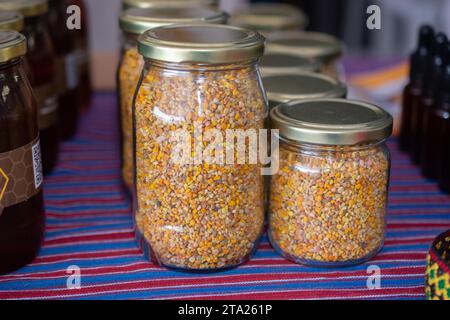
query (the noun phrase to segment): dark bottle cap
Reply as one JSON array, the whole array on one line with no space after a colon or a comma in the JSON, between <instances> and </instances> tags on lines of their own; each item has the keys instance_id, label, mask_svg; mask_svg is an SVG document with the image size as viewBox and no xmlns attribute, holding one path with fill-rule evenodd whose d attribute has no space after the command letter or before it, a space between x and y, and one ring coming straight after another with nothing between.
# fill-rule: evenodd
<instances>
[{"instance_id":1,"label":"dark bottle cap","mask_svg":"<svg viewBox=\"0 0 450 320\"><path fill-rule=\"evenodd\" d=\"M430 55L430 51L433 45L434 39L434 31L432 27L428 25L423 25L419 31L419 35L418 44L417 48L410 58L410 62L411 66L410 71L410 81L416 83L420 86L423 82L424 75L428 58Z\"/></svg>"},{"instance_id":2,"label":"dark bottle cap","mask_svg":"<svg viewBox=\"0 0 450 320\"><path fill-rule=\"evenodd\" d=\"M437 100L435 106L440 109L450 110L450 63L448 60L443 69L442 75L441 73L439 84L437 85L438 89L437 94Z\"/></svg>"},{"instance_id":3,"label":"dark bottle cap","mask_svg":"<svg viewBox=\"0 0 450 320\"><path fill-rule=\"evenodd\" d=\"M431 71L432 75L432 85L435 91L435 94L438 94L441 80L442 76L443 75L448 53L447 51L449 42L445 34L441 33L437 33L435 40L435 51L433 55Z\"/></svg>"}]
</instances>

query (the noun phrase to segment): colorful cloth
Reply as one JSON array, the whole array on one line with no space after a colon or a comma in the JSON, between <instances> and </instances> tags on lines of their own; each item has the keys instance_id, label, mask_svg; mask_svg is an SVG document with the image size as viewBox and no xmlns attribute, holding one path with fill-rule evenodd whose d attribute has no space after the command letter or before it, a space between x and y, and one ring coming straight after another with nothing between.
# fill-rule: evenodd
<instances>
[{"instance_id":1,"label":"colorful cloth","mask_svg":"<svg viewBox=\"0 0 450 320\"><path fill-rule=\"evenodd\" d=\"M395 139L389 142L392 154L392 176L387 224L387 237L384 248L374 259L362 265L343 269L317 269L294 264L276 254L264 236L257 252L249 262L237 268L220 273L202 274L182 273L161 268L145 260L139 250L134 240L130 203L122 191L120 180L118 141L115 111L115 95L111 93L97 93L94 98L93 106L82 119L80 131L75 140L63 144L59 165L53 174L46 179L45 192L47 223L45 242L37 259L31 264L13 273L0 277L0 299L213 299L421 299L425 298L424 284L425 280L426 254L434 237L450 228L450 197L440 192L436 184L421 176L418 168L411 165L407 155L398 152ZM81 289L70 289L67 285L71 266L79 266L81 274ZM378 269L380 276L379 289L374 278Z\"/></svg>"},{"instance_id":2,"label":"colorful cloth","mask_svg":"<svg viewBox=\"0 0 450 320\"><path fill-rule=\"evenodd\" d=\"M431 247L427 257L426 281L425 286L426 298L430 300L450 300L450 229L436 238Z\"/></svg>"}]
</instances>

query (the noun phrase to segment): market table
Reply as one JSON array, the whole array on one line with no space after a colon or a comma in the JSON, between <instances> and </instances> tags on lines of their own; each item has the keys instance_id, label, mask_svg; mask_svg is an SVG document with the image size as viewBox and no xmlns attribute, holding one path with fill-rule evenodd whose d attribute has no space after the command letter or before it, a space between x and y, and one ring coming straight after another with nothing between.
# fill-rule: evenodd
<instances>
[{"instance_id":1,"label":"market table","mask_svg":"<svg viewBox=\"0 0 450 320\"><path fill-rule=\"evenodd\" d=\"M426 253L435 237L450 227L450 197L438 191L437 185L421 176L418 168L411 165L407 155L398 151L395 139L389 142L392 155L392 176L387 224L387 237L384 248L374 259L360 266L338 269L317 269L294 264L275 254L264 234L256 255L247 263L237 268L220 273L198 274L171 271L146 261L135 243L129 198L123 194L120 179L118 141L115 98L114 93L96 93L91 108L82 118L79 134L72 141L63 143L58 168L45 180L45 195L47 218L46 236L41 252L33 263L13 273L0 277L0 299L246 299L324 299L328 298L383 299L424 299L424 278ZM383 87L392 88L388 81L399 82L404 75L404 65L395 60L381 66L376 63L369 65L366 60L355 61L348 67L351 82L357 85L356 92L363 95L377 93L370 97L377 101L386 91ZM79 266L81 274L81 289L72 289L67 287L71 266ZM374 274L368 266L374 266L381 274L380 288L367 287L368 277ZM376 81L385 77L386 81Z\"/></svg>"}]
</instances>

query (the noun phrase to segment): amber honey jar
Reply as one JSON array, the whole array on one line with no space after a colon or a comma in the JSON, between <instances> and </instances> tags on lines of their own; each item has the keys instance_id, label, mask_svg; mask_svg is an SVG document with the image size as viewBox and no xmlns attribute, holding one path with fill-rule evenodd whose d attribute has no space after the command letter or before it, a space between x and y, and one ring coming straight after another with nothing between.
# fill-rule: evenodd
<instances>
[{"instance_id":1,"label":"amber honey jar","mask_svg":"<svg viewBox=\"0 0 450 320\"><path fill-rule=\"evenodd\" d=\"M49 0L49 11L47 17L48 27L55 51L56 57L56 62L55 66L56 70L55 84L58 95L60 120L61 136L65 140L69 139L75 135L77 128L79 116L80 93L79 88L79 70L77 50L75 41L76 37L76 32L68 29L66 25L67 21L67 9L71 4L70 0Z\"/></svg>"},{"instance_id":2,"label":"amber honey jar","mask_svg":"<svg viewBox=\"0 0 450 320\"><path fill-rule=\"evenodd\" d=\"M255 4L252 4L248 7L240 10L232 14L232 18L230 20L230 24L257 31L266 37L267 39L272 40L282 36L293 35L302 30L304 30L308 23L308 18L304 12L299 8L293 5L277 3L259 3Z\"/></svg>"},{"instance_id":3,"label":"amber honey jar","mask_svg":"<svg viewBox=\"0 0 450 320\"><path fill-rule=\"evenodd\" d=\"M295 35L279 37L268 42L267 47L267 53L277 53L292 54L312 59L320 63L320 72L337 79L344 79L345 76L342 65L340 61L343 49L341 42L336 38L327 34L315 32L302 32Z\"/></svg>"},{"instance_id":4,"label":"amber honey jar","mask_svg":"<svg viewBox=\"0 0 450 320\"><path fill-rule=\"evenodd\" d=\"M228 132L243 131L257 132L264 127L268 107L258 68L258 62L264 51L264 37L253 31L229 26L213 24L186 24L161 27L149 30L140 36L138 48L146 60L133 107L135 146L135 165L134 212L137 235L152 260L167 267L196 271L210 271L233 267L247 261L255 250L264 225L264 182L261 163L236 162L236 148L228 154L226 162L219 154L232 144L222 145L208 139L218 150L214 161L207 152L199 160L200 151L194 151L194 159L189 159L192 153L188 152L185 159L177 160L176 151L178 143L189 148L192 140L199 142L199 131L205 132L205 140L210 133L224 137ZM189 140L185 145L176 138L177 133L184 133Z\"/></svg>"},{"instance_id":5,"label":"amber honey jar","mask_svg":"<svg viewBox=\"0 0 450 320\"><path fill-rule=\"evenodd\" d=\"M23 67L23 58L26 53L26 40L24 36L14 31L0 31L0 84L2 95L0 102L0 261L0 274L4 274L15 270L25 265L33 260L39 250L43 236L45 220L42 196L42 175L37 107L30 85Z\"/></svg>"},{"instance_id":6,"label":"amber honey jar","mask_svg":"<svg viewBox=\"0 0 450 320\"><path fill-rule=\"evenodd\" d=\"M40 137L42 152L42 160L44 173L50 173L57 163L60 139L59 120L57 91L55 86L56 72L54 47L51 40L46 22L46 15L48 11L48 4L46 0L2 0L0 3L0 10L7 11L15 11L21 13L25 18L25 22L23 33L26 37L28 46L27 59L31 72L30 82L38 104L38 116L40 131Z\"/></svg>"},{"instance_id":7,"label":"amber honey jar","mask_svg":"<svg viewBox=\"0 0 450 320\"><path fill-rule=\"evenodd\" d=\"M137 37L145 31L156 27L180 23L217 23L221 24L226 23L228 16L226 13L206 7L187 5L189 6L171 6L161 5L148 8L132 8L127 10L122 13L119 19L120 26L124 34L124 43L118 70L118 79L120 114L122 166L122 176L125 186L130 189L133 182L132 174L133 170L132 127L132 115L131 108L134 95L144 63L142 56L138 53L137 44Z\"/></svg>"}]
</instances>

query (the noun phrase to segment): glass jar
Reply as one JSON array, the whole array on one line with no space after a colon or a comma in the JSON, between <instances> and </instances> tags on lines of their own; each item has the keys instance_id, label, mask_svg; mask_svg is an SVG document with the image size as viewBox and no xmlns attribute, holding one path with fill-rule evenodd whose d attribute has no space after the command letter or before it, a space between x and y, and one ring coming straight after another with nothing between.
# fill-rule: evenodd
<instances>
[{"instance_id":1,"label":"glass jar","mask_svg":"<svg viewBox=\"0 0 450 320\"><path fill-rule=\"evenodd\" d=\"M142 57L137 50L137 37L145 31L156 27L178 23L226 23L228 16L226 13L207 8L196 6L180 6L174 7L168 6L156 6L148 9L135 8L129 9L122 13L119 19L121 28L124 33L125 43L123 48L118 70L118 80L120 113L122 168L122 177L126 187L131 190L133 182L132 171L133 173L132 130L132 114L131 110L133 98L142 70L144 62Z\"/></svg>"},{"instance_id":2,"label":"glass jar","mask_svg":"<svg viewBox=\"0 0 450 320\"><path fill-rule=\"evenodd\" d=\"M376 106L360 102L341 99L315 99L294 101L276 107L270 112L272 128L278 129L280 141L279 152L272 155L278 163L278 172L272 176L270 197L269 230L269 238L276 251L294 262L316 266L345 266L361 263L373 257L383 246L385 231L385 221L387 202L390 166L390 156L384 141L391 135L393 119L388 113Z\"/></svg>"},{"instance_id":3,"label":"glass jar","mask_svg":"<svg viewBox=\"0 0 450 320\"><path fill-rule=\"evenodd\" d=\"M25 26L23 32L27 39L27 44L28 48L27 59L32 75L29 79L38 104L40 135L42 153L43 169L45 174L50 173L56 164L58 159L59 146L60 138L57 94L55 84L55 59L54 50L46 23L45 16L48 10L48 5L46 0L4 0L0 2L0 10L20 12L25 18Z\"/></svg>"},{"instance_id":4,"label":"glass jar","mask_svg":"<svg viewBox=\"0 0 450 320\"><path fill-rule=\"evenodd\" d=\"M312 59L321 63L320 72L334 78L344 80L345 76L342 64L340 63L340 59L342 52L342 44L338 39L330 35L316 32L303 32L293 36L287 36L278 38L268 42L267 49L267 53L277 53L292 54Z\"/></svg>"},{"instance_id":5,"label":"glass jar","mask_svg":"<svg viewBox=\"0 0 450 320\"><path fill-rule=\"evenodd\" d=\"M157 6L163 4L167 6L180 6L185 7L188 5L192 5L197 6L199 5L215 9L219 7L219 0L122 0L122 6L123 10L131 8L149 8L156 5Z\"/></svg>"},{"instance_id":6,"label":"glass jar","mask_svg":"<svg viewBox=\"0 0 450 320\"><path fill-rule=\"evenodd\" d=\"M230 20L230 24L257 31L263 35L268 39L271 40L284 36L297 34L299 31L304 30L308 23L308 18L302 10L296 6L278 3L257 3L249 6L249 7L234 13Z\"/></svg>"},{"instance_id":7,"label":"glass jar","mask_svg":"<svg viewBox=\"0 0 450 320\"><path fill-rule=\"evenodd\" d=\"M67 9L71 4L69 0L49 0L49 7L50 9L47 16L48 27L52 41L54 45L56 56L56 82L59 104L59 110L61 129L61 135L64 140L71 138L76 134L79 116L80 103L79 96L79 86L78 61L75 43L75 33L68 29L66 25L67 21Z\"/></svg>"},{"instance_id":8,"label":"glass jar","mask_svg":"<svg viewBox=\"0 0 450 320\"><path fill-rule=\"evenodd\" d=\"M42 175L36 102L22 65L24 56L26 52L26 38L15 31L0 31L0 83L2 95L0 102L0 260L0 274L4 274L15 270L25 265L33 260L39 249L43 238L45 219L42 196Z\"/></svg>"},{"instance_id":9,"label":"glass jar","mask_svg":"<svg viewBox=\"0 0 450 320\"><path fill-rule=\"evenodd\" d=\"M292 74L304 72L319 72L320 66L318 63L311 59L289 54L277 53L267 53L262 57L260 65L260 69L263 77L271 75Z\"/></svg>"},{"instance_id":10,"label":"glass jar","mask_svg":"<svg viewBox=\"0 0 450 320\"><path fill-rule=\"evenodd\" d=\"M258 69L258 59L262 56L264 48L264 38L253 31L227 26L198 24L165 26L148 31L139 38L139 51L145 58L145 66L135 99L134 111L135 159L135 217L137 236L144 245L144 251L149 252L153 260L164 266L188 270L209 271L232 267L247 261L255 249L261 234L264 221L263 192L264 188L261 164L248 161L238 162L236 153L244 143L237 147L220 139L237 132L256 132L263 128L267 112L267 104ZM188 151L179 158L177 151L179 147ZM195 150L189 151L193 141ZM250 150L246 143L245 150ZM226 157L223 150L228 150Z\"/></svg>"},{"instance_id":11,"label":"glass jar","mask_svg":"<svg viewBox=\"0 0 450 320\"><path fill-rule=\"evenodd\" d=\"M263 73L263 82L269 101L270 110L271 109L280 104L294 100L324 98L345 98L347 94L347 88L345 84L336 79L322 74L307 72L295 72L297 73L270 75L266 76Z\"/></svg>"},{"instance_id":12,"label":"glass jar","mask_svg":"<svg viewBox=\"0 0 450 320\"><path fill-rule=\"evenodd\" d=\"M75 30L75 49L77 60L78 65L79 85L79 96L81 110L86 110L90 106L92 93L92 88L90 72L90 59L89 55L88 32L88 13L87 8L83 0L72 0L71 4L79 7L81 14L81 30Z\"/></svg>"}]
</instances>

